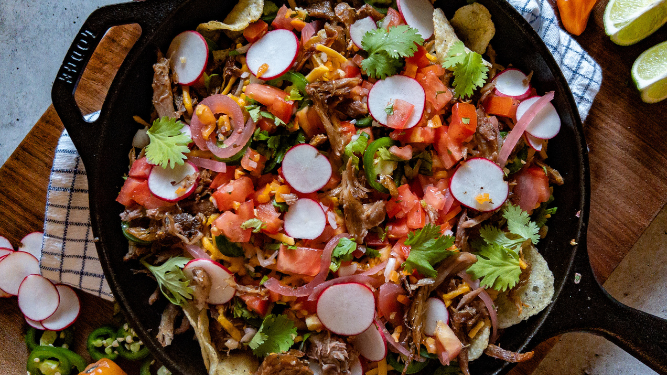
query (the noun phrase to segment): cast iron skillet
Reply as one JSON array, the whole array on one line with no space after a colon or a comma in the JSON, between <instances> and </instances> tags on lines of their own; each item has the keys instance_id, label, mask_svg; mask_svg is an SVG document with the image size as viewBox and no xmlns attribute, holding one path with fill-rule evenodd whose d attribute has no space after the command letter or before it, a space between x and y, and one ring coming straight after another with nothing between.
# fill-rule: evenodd
<instances>
[{"instance_id":1,"label":"cast iron skillet","mask_svg":"<svg viewBox=\"0 0 667 375\"><path fill-rule=\"evenodd\" d=\"M123 208L115 201L128 168L127 155L137 126L132 119L133 114L149 119L151 108L153 65L158 48L165 51L173 37L182 31L193 29L200 23L215 19L222 20L236 1L202 0L148 0L105 7L97 10L87 19L72 44L60 69L52 90L53 104L78 149L87 171L90 195L91 222L104 272L112 290L130 322L155 356L176 374L205 373L198 346L189 335L180 335L168 348L162 348L155 338L164 304L148 305L148 298L155 288L155 283L144 275L134 275L131 270L142 268L138 263L124 263L122 259L127 250L127 242L121 233L119 214ZM558 212L550 221L548 236L538 245L555 276L554 302L540 314L523 323L505 330L499 341L503 348L523 352L531 349L544 340L566 331L588 331L604 336L658 372L667 374L667 321L623 305L607 294L595 280L590 267L586 246L586 235L590 194L587 152L580 119L570 90L551 54L528 23L504 0L480 0L491 12L497 31L492 43L502 64L512 64L525 72L534 71L532 82L539 92L556 91L554 102L563 124L560 134L549 143L549 163L563 174L565 185L554 190ZM112 26L137 22L142 28L142 35L127 56L115 77L97 120L87 123L75 103L73 94L86 64L103 35ZM502 374L510 370L511 364L484 356L471 364L471 374ZM458 7L466 4L464 0L436 2L450 17Z\"/></svg>"}]
</instances>

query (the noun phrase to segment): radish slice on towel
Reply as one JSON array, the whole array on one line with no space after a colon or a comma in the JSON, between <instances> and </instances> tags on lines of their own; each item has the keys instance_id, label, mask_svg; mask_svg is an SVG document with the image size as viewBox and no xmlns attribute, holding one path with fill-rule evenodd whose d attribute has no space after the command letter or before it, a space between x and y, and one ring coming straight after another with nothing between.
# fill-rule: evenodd
<instances>
[{"instance_id":1,"label":"radish slice on towel","mask_svg":"<svg viewBox=\"0 0 667 375\"><path fill-rule=\"evenodd\" d=\"M504 179L504 174L502 169L495 163L485 158L473 158L466 161L462 161L452 177L450 184L450 190L456 200L468 207L480 211L493 211L499 207L504 203L508 196L509 189L508 184Z\"/></svg>"},{"instance_id":2,"label":"radish slice on towel","mask_svg":"<svg viewBox=\"0 0 667 375\"><path fill-rule=\"evenodd\" d=\"M207 44L203 36L195 31L184 31L176 36L172 41L167 51L167 56L170 60L171 69L177 74L178 83L182 85L191 85L197 82L203 73L206 67L209 53Z\"/></svg>"},{"instance_id":3,"label":"radish slice on towel","mask_svg":"<svg viewBox=\"0 0 667 375\"><path fill-rule=\"evenodd\" d=\"M37 258L38 260L41 259L41 251L43 236L43 232L32 232L21 239L21 244L18 251L22 251L31 254Z\"/></svg>"},{"instance_id":4,"label":"radish slice on towel","mask_svg":"<svg viewBox=\"0 0 667 375\"><path fill-rule=\"evenodd\" d=\"M311 193L320 189L326 185L331 177L332 173L332 168L329 160L314 147L308 144L299 144L288 150L284 157L282 165L282 174L286 181L297 191L303 193Z\"/></svg>"},{"instance_id":5,"label":"radish slice on towel","mask_svg":"<svg viewBox=\"0 0 667 375\"><path fill-rule=\"evenodd\" d=\"M363 49L362 44L362 40L364 35L369 31L377 29L377 25L371 16L358 20L350 26L350 36L353 42L358 48Z\"/></svg>"},{"instance_id":6,"label":"radish slice on towel","mask_svg":"<svg viewBox=\"0 0 667 375\"><path fill-rule=\"evenodd\" d=\"M211 282L211 288L207 302L216 305L227 303L234 297L236 290L231 284L235 284L233 275L226 267L215 261L208 259L193 259L184 266L183 271L189 279L193 279L193 272L195 268L200 268L206 272Z\"/></svg>"},{"instance_id":7,"label":"radish slice on towel","mask_svg":"<svg viewBox=\"0 0 667 375\"><path fill-rule=\"evenodd\" d=\"M2 236L0 236L0 248L14 249L10 241L6 238Z\"/></svg>"},{"instance_id":8,"label":"radish slice on towel","mask_svg":"<svg viewBox=\"0 0 667 375\"><path fill-rule=\"evenodd\" d=\"M354 348L365 358L370 361L379 361L385 358L387 354L387 345L383 334L378 329L376 325L372 324L369 328L362 333L356 336L353 342Z\"/></svg>"},{"instance_id":9,"label":"radish slice on towel","mask_svg":"<svg viewBox=\"0 0 667 375\"><path fill-rule=\"evenodd\" d=\"M283 29L278 29L269 32L251 46L246 55L246 62L249 69L254 75L264 80L270 80L279 77L291 68L297 57L299 50L299 41L295 34L291 31ZM268 68L261 76L257 76L260 69L265 63Z\"/></svg>"},{"instance_id":10,"label":"radish slice on towel","mask_svg":"<svg viewBox=\"0 0 667 375\"><path fill-rule=\"evenodd\" d=\"M438 298L430 297L426 302L424 322L424 333L428 336L434 336L436 329L438 321L441 321L448 325L449 315L447 308L442 300Z\"/></svg>"},{"instance_id":11,"label":"radish slice on towel","mask_svg":"<svg viewBox=\"0 0 667 375\"><path fill-rule=\"evenodd\" d=\"M289 207L284 219L284 228L286 233L291 237L302 239L314 239L320 236L326 227L326 217L320 205L314 200L306 198L301 198Z\"/></svg>"},{"instance_id":12,"label":"radish slice on towel","mask_svg":"<svg viewBox=\"0 0 667 375\"><path fill-rule=\"evenodd\" d=\"M53 315L41 322L41 323L47 330L58 331L65 329L72 325L78 317L80 312L80 301L75 291L71 287L60 284L55 286L59 294L60 300L59 306Z\"/></svg>"},{"instance_id":13,"label":"radish slice on towel","mask_svg":"<svg viewBox=\"0 0 667 375\"><path fill-rule=\"evenodd\" d=\"M368 104L369 112L376 121L384 125L388 125L388 108L392 107L395 100L401 99L415 106L404 128L406 129L414 127L420 120L424 111L425 101L425 93L423 88L416 80L406 76L399 75L395 75L382 80L375 82L368 95Z\"/></svg>"},{"instance_id":14,"label":"radish slice on towel","mask_svg":"<svg viewBox=\"0 0 667 375\"><path fill-rule=\"evenodd\" d=\"M195 189L197 185L198 168L191 162L187 161L180 165L175 165L174 168L164 168L160 166L154 166L151 170L148 180L148 186L151 192L160 199L171 202L182 200L191 194Z\"/></svg>"},{"instance_id":15,"label":"radish slice on towel","mask_svg":"<svg viewBox=\"0 0 667 375\"><path fill-rule=\"evenodd\" d=\"M336 334L347 336L361 334L371 326L375 313L375 300L373 292L367 286L357 283L345 283L330 286L322 292L317 302L317 316L326 328Z\"/></svg>"},{"instance_id":16,"label":"radish slice on towel","mask_svg":"<svg viewBox=\"0 0 667 375\"><path fill-rule=\"evenodd\" d=\"M60 300L58 291L54 285L47 279L40 275L33 274L25 277L20 286L18 293L18 304L21 311L27 318L40 322L48 318L54 314L59 306Z\"/></svg>"},{"instance_id":17,"label":"radish slice on towel","mask_svg":"<svg viewBox=\"0 0 667 375\"><path fill-rule=\"evenodd\" d=\"M429 0L397 0L397 4L399 11L407 24L411 27L416 29L421 36L425 40L429 39L434 33L434 27L433 18L434 8L432 4Z\"/></svg>"},{"instance_id":18,"label":"radish slice on towel","mask_svg":"<svg viewBox=\"0 0 667 375\"><path fill-rule=\"evenodd\" d=\"M545 139L551 139L557 135L561 126L561 120L554 106L550 102L545 104L543 108L539 111L528 125L525 131L536 138ZM532 97L521 102L517 108L517 112L516 117L518 122L522 118L533 104L535 104L540 97Z\"/></svg>"},{"instance_id":19,"label":"radish slice on towel","mask_svg":"<svg viewBox=\"0 0 667 375\"><path fill-rule=\"evenodd\" d=\"M24 316L26 323L32 327L39 330L47 330L39 321L35 321Z\"/></svg>"},{"instance_id":20,"label":"radish slice on towel","mask_svg":"<svg viewBox=\"0 0 667 375\"><path fill-rule=\"evenodd\" d=\"M40 274L39 261L31 254L19 251L9 254L0 260L0 289L5 292L12 295L16 295L18 294L21 283L26 276L33 274Z\"/></svg>"},{"instance_id":21,"label":"radish slice on towel","mask_svg":"<svg viewBox=\"0 0 667 375\"><path fill-rule=\"evenodd\" d=\"M9 248L4 248L0 247L0 259L1 259L10 254L14 252L14 250Z\"/></svg>"},{"instance_id":22,"label":"radish slice on towel","mask_svg":"<svg viewBox=\"0 0 667 375\"><path fill-rule=\"evenodd\" d=\"M495 86L494 91L497 96L506 96L521 100L526 99L530 94L530 89L531 87L526 75L518 69L512 68L508 68L501 72L494 78Z\"/></svg>"}]
</instances>

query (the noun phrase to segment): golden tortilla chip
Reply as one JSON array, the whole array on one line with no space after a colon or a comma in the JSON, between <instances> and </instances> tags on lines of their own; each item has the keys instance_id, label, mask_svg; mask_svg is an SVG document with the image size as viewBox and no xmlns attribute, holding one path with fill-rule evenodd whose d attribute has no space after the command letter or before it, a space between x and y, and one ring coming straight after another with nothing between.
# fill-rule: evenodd
<instances>
[{"instance_id":1,"label":"golden tortilla chip","mask_svg":"<svg viewBox=\"0 0 667 375\"><path fill-rule=\"evenodd\" d=\"M551 302L554 292L554 277L542 255L532 245L528 248L524 249L524 259L530 265L531 269L529 277L526 283L518 288L513 292L515 296L519 296L521 301L524 305L521 312L519 312L514 302L508 295L509 292L500 293L494 302L497 307L498 324L499 328L503 329L519 323L540 312Z\"/></svg>"},{"instance_id":2,"label":"golden tortilla chip","mask_svg":"<svg viewBox=\"0 0 667 375\"><path fill-rule=\"evenodd\" d=\"M207 32L223 30L236 31L242 31L251 23L258 20L262 16L264 4L264 0L240 0L234 7L224 20L224 22L212 21L200 24L197 28L198 33L202 31Z\"/></svg>"},{"instance_id":3,"label":"golden tortilla chip","mask_svg":"<svg viewBox=\"0 0 667 375\"><path fill-rule=\"evenodd\" d=\"M466 46L477 53L484 54L489 43L495 34L495 27L490 13L486 7L478 3L474 3L460 8L455 12L454 16L450 21L452 25Z\"/></svg>"},{"instance_id":4,"label":"golden tortilla chip","mask_svg":"<svg viewBox=\"0 0 667 375\"><path fill-rule=\"evenodd\" d=\"M472 340L468 349L468 357L469 361L477 359L482 355L489 343L489 339L491 330L491 326L490 322L486 321L484 327L480 329L476 336Z\"/></svg>"},{"instance_id":5,"label":"golden tortilla chip","mask_svg":"<svg viewBox=\"0 0 667 375\"><path fill-rule=\"evenodd\" d=\"M436 56L440 64L444 63L450 48L455 42L460 41L454 29L447 19L442 9L436 8L433 14ZM490 68L491 64L484 59L484 64ZM468 52L471 50L466 47L466 51Z\"/></svg>"}]
</instances>

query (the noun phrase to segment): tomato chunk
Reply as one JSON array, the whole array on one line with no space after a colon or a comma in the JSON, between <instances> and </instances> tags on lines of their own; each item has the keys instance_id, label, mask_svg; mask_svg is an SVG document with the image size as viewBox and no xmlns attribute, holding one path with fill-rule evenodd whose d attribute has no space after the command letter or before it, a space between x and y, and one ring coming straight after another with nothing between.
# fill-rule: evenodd
<instances>
[{"instance_id":1,"label":"tomato chunk","mask_svg":"<svg viewBox=\"0 0 667 375\"><path fill-rule=\"evenodd\" d=\"M439 111L449 103L453 96L452 92L449 89L440 79L436 74L434 70L427 70L427 71L418 73L416 76L416 80L421 84L425 92L426 99L433 107L434 111Z\"/></svg>"},{"instance_id":2,"label":"tomato chunk","mask_svg":"<svg viewBox=\"0 0 667 375\"><path fill-rule=\"evenodd\" d=\"M218 173L212 181L210 187L213 190L231 181L234 177L235 169L233 168L227 168L225 172L222 172Z\"/></svg>"},{"instance_id":3,"label":"tomato chunk","mask_svg":"<svg viewBox=\"0 0 667 375\"><path fill-rule=\"evenodd\" d=\"M402 238L407 236L409 232L409 229L407 225L407 219L404 217L389 222L386 227L386 231L389 238L393 239L397 239Z\"/></svg>"},{"instance_id":4,"label":"tomato chunk","mask_svg":"<svg viewBox=\"0 0 667 375\"><path fill-rule=\"evenodd\" d=\"M165 201L159 198L152 193L149 188L148 183L145 179L135 187L132 193L132 198L133 200L147 209L152 209L174 205L175 203Z\"/></svg>"},{"instance_id":5,"label":"tomato chunk","mask_svg":"<svg viewBox=\"0 0 667 375\"><path fill-rule=\"evenodd\" d=\"M290 249L284 245L281 245L278 256L276 268L279 272L291 274L297 274L310 276L314 276L318 274L320 270L322 250L318 249L303 247L298 247L295 249Z\"/></svg>"},{"instance_id":6,"label":"tomato chunk","mask_svg":"<svg viewBox=\"0 0 667 375\"><path fill-rule=\"evenodd\" d=\"M414 55L405 59L407 63L414 64L419 68L423 68L431 64L430 60L426 56L427 50L422 46L417 44L418 48Z\"/></svg>"},{"instance_id":7,"label":"tomato chunk","mask_svg":"<svg viewBox=\"0 0 667 375\"><path fill-rule=\"evenodd\" d=\"M436 134L436 139L435 148L440 159L446 169L451 169L463 156L463 148L461 143L453 139L450 134L450 127L444 126L437 129Z\"/></svg>"},{"instance_id":8,"label":"tomato chunk","mask_svg":"<svg viewBox=\"0 0 667 375\"><path fill-rule=\"evenodd\" d=\"M116 201L127 207L131 205L135 202L132 197L133 192L139 184L141 184L142 180L130 177L125 180L125 181L117 198Z\"/></svg>"},{"instance_id":9,"label":"tomato chunk","mask_svg":"<svg viewBox=\"0 0 667 375\"><path fill-rule=\"evenodd\" d=\"M437 210L440 210L444 208L446 199L443 193L435 187L433 185L429 185L424 188L424 198L425 202Z\"/></svg>"},{"instance_id":10,"label":"tomato chunk","mask_svg":"<svg viewBox=\"0 0 667 375\"><path fill-rule=\"evenodd\" d=\"M285 99L288 95L288 94L277 88L266 85L253 83L248 85L246 88L245 94L252 99L257 101L267 107L268 111L287 124L290 120L295 104L293 100L287 101Z\"/></svg>"},{"instance_id":11,"label":"tomato chunk","mask_svg":"<svg viewBox=\"0 0 667 375\"><path fill-rule=\"evenodd\" d=\"M270 302L268 298L250 294L238 295L246 304L247 308L251 311L257 312L260 316L264 316L267 314Z\"/></svg>"},{"instance_id":12,"label":"tomato chunk","mask_svg":"<svg viewBox=\"0 0 667 375\"><path fill-rule=\"evenodd\" d=\"M393 107L392 113L387 116L387 126L391 128L398 129L403 129L407 124L410 118L414 111L414 105L408 102L401 99L395 99L392 107Z\"/></svg>"},{"instance_id":13,"label":"tomato chunk","mask_svg":"<svg viewBox=\"0 0 667 375\"><path fill-rule=\"evenodd\" d=\"M400 141L404 143L419 143L430 144L435 141L436 129L432 128L419 126L414 127L409 129L401 130L396 130L390 133L390 137L394 140Z\"/></svg>"},{"instance_id":14,"label":"tomato chunk","mask_svg":"<svg viewBox=\"0 0 667 375\"><path fill-rule=\"evenodd\" d=\"M280 219L280 214L273 205L272 203L265 203L267 204L262 204L257 207L257 218L264 223L263 230L264 232L273 234L278 233L281 228L282 228L283 220Z\"/></svg>"},{"instance_id":15,"label":"tomato chunk","mask_svg":"<svg viewBox=\"0 0 667 375\"><path fill-rule=\"evenodd\" d=\"M542 203L547 201L551 197L551 192L549 188L549 180L543 169L539 167L530 167L521 171L514 176L517 185L514 187L512 201L520 206L522 210L526 211L530 213Z\"/></svg>"},{"instance_id":16,"label":"tomato chunk","mask_svg":"<svg viewBox=\"0 0 667 375\"><path fill-rule=\"evenodd\" d=\"M426 222L425 213L424 209L422 208L421 204L416 204L410 211L407 216L407 224L408 228L412 229L416 229L423 228Z\"/></svg>"},{"instance_id":17,"label":"tomato chunk","mask_svg":"<svg viewBox=\"0 0 667 375\"><path fill-rule=\"evenodd\" d=\"M398 11L390 7L391 8L388 8L387 14L384 20L382 21L385 26L387 30L392 27L406 24L402 17Z\"/></svg>"},{"instance_id":18,"label":"tomato chunk","mask_svg":"<svg viewBox=\"0 0 667 375\"><path fill-rule=\"evenodd\" d=\"M128 175L130 177L142 179L147 179L152 169L153 165L149 163L147 157L143 157L138 159L133 163Z\"/></svg>"},{"instance_id":19,"label":"tomato chunk","mask_svg":"<svg viewBox=\"0 0 667 375\"><path fill-rule=\"evenodd\" d=\"M451 119L449 125L449 130L448 132L451 139L456 142L462 142L466 141L476 132L477 124L477 115L475 106L468 103L458 103L453 106Z\"/></svg>"},{"instance_id":20,"label":"tomato chunk","mask_svg":"<svg viewBox=\"0 0 667 375\"><path fill-rule=\"evenodd\" d=\"M387 202L386 207L387 215L391 218L395 217L400 218L404 217L415 205L419 204L419 199L410 189L409 185L405 184L398 187L398 192L399 194L395 197L393 197Z\"/></svg>"},{"instance_id":21,"label":"tomato chunk","mask_svg":"<svg viewBox=\"0 0 667 375\"><path fill-rule=\"evenodd\" d=\"M248 176L244 176L239 179L231 181L217 189L217 191L213 193L213 198L215 199L217 206L220 211L226 211L232 209L234 205L234 202L244 202L246 198L252 194L254 190L252 181Z\"/></svg>"},{"instance_id":22,"label":"tomato chunk","mask_svg":"<svg viewBox=\"0 0 667 375\"><path fill-rule=\"evenodd\" d=\"M243 36L245 37L248 42L252 43L260 39L267 32L268 28L268 24L261 19L252 23L245 28L243 32Z\"/></svg>"},{"instance_id":23,"label":"tomato chunk","mask_svg":"<svg viewBox=\"0 0 667 375\"><path fill-rule=\"evenodd\" d=\"M252 234L252 229L241 229L241 225L246 221L243 217L230 211L226 211L219 216L214 222L213 225L217 230L212 230L213 234L216 235L221 231L231 242L248 242Z\"/></svg>"},{"instance_id":24,"label":"tomato chunk","mask_svg":"<svg viewBox=\"0 0 667 375\"><path fill-rule=\"evenodd\" d=\"M252 149L248 147L241 161L241 165L245 170L249 171L251 175L256 176L260 176L263 170L266 161L266 157Z\"/></svg>"},{"instance_id":25,"label":"tomato chunk","mask_svg":"<svg viewBox=\"0 0 667 375\"><path fill-rule=\"evenodd\" d=\"M288 16L293 12L285 5L283 5L278 11L276 16L271 25L277 29L282 29L293 30L294 26L290 23L292 19Z\"/></svg>"}]
</instances>

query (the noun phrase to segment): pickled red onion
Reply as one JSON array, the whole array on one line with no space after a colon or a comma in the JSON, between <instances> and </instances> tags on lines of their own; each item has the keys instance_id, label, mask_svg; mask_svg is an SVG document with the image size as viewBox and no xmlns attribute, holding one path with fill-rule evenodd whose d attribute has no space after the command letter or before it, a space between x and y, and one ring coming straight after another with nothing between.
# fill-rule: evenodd
<instances>
[{"instance_id":1,"label":"pickled red onion","mask_svg":"<svg viewBox=\"0 0 667 375\"><path fill-rule=\"evenodd\" d=\"M491 337L489 341L490 344L494 343L497 337L498 331L497 315L496 311L493 306L493 301L488 293L484 289L479 295L479 297L484 303L488 311L492 326L492 333ZM462 271L457 275L472 287L476 283L471 278L465 271Z\"/></svg>"},{"instance_id":2,"label":"pickled red onion","mask_svg":"<svg viewBox=\"0 0 667 375\"><path fill-rule=\"evenodd\" d=\"M211 259L209 255L203 249L198 246L194 245L187 245L186 243L185 247L189 254L193 256L193 258L198 259Z\"/></svg>"},{"instance_id":3,"label":"pickled red onion","mask_svg":"<svg viewBox=\"0 0 667 375\"><path fill-rule=\"evenodd\" d=\"M191 156L191 157L187 158L194 164L199 167L222 173L226 172L226 163L215 160L204 158L195 157Z\"/></svg>"},{"instance_id":4,"label":"pickled red onion","mask_svg":"<svg viewBox=\"0 0 667 375\"><path fill-rule=\"evenodd\" d=\"M390 345L400 353L409 358L413 357L412 353L406 348L396 341L390 333L382 322L382 321L376 318L375 322L385 338L388 344Z\"/></svg>"},{"instance_id":5,"label":"pickled red onion","mask_svg":"<svg viewBox=\"0 0 667 375\"><path fill-rule=\"evenodd\" d=\"M388 260L386 260L382 262L373 267L372 267L365 271L360 273L355 274L357 275L372 276L379 272L384 270L387 264Z\"/></svg>"}]
</instances>

